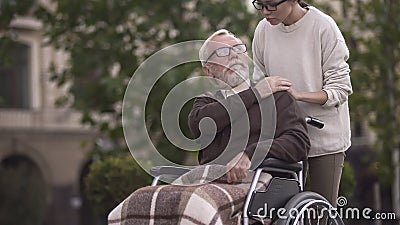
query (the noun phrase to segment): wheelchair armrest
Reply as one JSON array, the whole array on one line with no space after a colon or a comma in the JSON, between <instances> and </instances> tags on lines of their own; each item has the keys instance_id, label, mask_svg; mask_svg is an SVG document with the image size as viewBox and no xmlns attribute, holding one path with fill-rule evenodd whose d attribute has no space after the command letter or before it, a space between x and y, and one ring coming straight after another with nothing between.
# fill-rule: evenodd
<instances>
[{"instance_id":1,"label":"wheelchair armrest","mask_svg":"<svg viewBox=\"0 0 400 225\"><path fill-rule=\"evenodd\" d=\"M325 125L324 122L314 117L308 116L305 119L306 123L319 129L322 129L324 126Z\"/></svg>"},{"instance_id":2,"label":"wheelchair armrest","mask_svg":"<svg viewBox=\"0 0 400 225\"><path fill-rule=\"evenodd\" d=\"M150 169L150 174L156 177L159 176L165 175L168 176L174 176L178 177L190 171L190 169L188 168L183 167L167 166L155 166Z\"/></svg>"},{"instance_id":3,"label":"wheelchair armrest","mask_svg":"<svg viewBox=\"0 0 400 225\"><path fill-rule=\"evenodd\" d=\"M280 169L292 171L297 173L298 172L301 170L302 170L302 164L300 163L288 163L288 162L273 158L268 158L264 160L259 167L259 168L263 168L266 167Z\"/></svg>"}]
</instances>

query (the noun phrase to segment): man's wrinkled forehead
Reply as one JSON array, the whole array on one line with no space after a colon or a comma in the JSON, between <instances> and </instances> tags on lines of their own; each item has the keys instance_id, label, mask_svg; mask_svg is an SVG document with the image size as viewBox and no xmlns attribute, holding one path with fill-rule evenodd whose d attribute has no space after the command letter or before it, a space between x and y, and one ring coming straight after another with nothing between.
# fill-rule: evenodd
<instances>
[{"instance_id":1,"label":"man's wrinkled forehead","mask_svg":"<svg viewBox=\"0 0 400 225\"><path fill-rule=\"evenodd\" d=\"M236 44L241 44L242 42L241 40L231 35L225 34L221 35L219 35L212 38L209 43L208 47L210 50L214 50L223 47L231 47Z\"/></svg>"}]
</instances>

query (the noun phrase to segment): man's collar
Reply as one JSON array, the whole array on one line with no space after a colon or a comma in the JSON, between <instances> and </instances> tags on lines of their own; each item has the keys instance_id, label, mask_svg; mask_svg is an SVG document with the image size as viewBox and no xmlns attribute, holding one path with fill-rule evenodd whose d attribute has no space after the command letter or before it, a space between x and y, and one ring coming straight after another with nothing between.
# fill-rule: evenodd
<instances>
[{"instance_id":1,"label":"man's collar","mask_svg":"<svg viewBox=\"0 0 400 225\"><path fill-rule=\"evenodd\" d=\"M247 80L245 81L239 85L232 89L224 89L220 91L224 98L226 98L232 95L237 94L243 91L248 89L251 85L251 84L250 80Z\"/></svg>"}]
</instances>

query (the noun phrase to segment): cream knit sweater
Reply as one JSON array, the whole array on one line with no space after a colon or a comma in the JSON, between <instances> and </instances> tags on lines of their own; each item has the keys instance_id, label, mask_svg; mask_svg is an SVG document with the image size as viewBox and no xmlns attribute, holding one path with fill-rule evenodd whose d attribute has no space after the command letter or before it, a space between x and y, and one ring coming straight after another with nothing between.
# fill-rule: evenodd
<instances>
[{"instance_id":1,"label":"cream knit sweater","mask_svg":"<svg viewBox=\"0 0 400 225\"><path fill-rule=\"evenodd\" d=\"M307 114L317 117L325 122L325 127L321 130L309 126L309 133L311 141L311 149L308 157L313 157L346 151L351 146L350 117L349 119L348 97L352 92L352 88L349 75L350 69L346 62L349 57L349 52L344 39L338 27L332 18L315 8L310 6L307 13L296 23L288 26L281 24L273 26L264 19L260 21L255 31L252 48L255 67L253 77L255 79L265 76L281 76L290 80L296 90L313 92L323 90L328 94L328 101L323 105L298 102Z\"/></svg>"}]
</instances>

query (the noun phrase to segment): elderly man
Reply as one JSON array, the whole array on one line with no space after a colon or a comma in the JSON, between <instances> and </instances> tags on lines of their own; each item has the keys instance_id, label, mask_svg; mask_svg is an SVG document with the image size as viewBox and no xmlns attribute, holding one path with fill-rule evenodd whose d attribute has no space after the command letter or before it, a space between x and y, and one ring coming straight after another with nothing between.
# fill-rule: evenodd
<instances>
[{"instance_id":1,"label":"elderly man","mask_svg":"<svg viewBox=\"0 0 400 225\"><path fill-rule=\"evenodd\" d=\"M249 70L246 57L246 46L237 38L226 30L219 30L209 37L203 45L199 53L204 73L213 79L220 89L217 93L209 93L196 98L192 109L189 115L189 126L195 136L200 140L202 147L199 153L199 163L205 165L197 168L177 179L175 183L181 184L200 183L197 181L205 179L204 175L213 171L219 174L227 174L206 180L211 182L200 182L201 185L162 185L142 188L136 191L111 212L108 219L109 225L124 224L193 224L228 225L241 224L241 215L244 202L251 179L249 172L252 162L260 162L266 157L272 157L291 162L297 162L305 159L310 146L304 116L297 106L292 96L286 90L291 86L288 81L277 77L263 78L254 86L249 85ZM265 188L270 178L269 174L263 174L258 188ZM201 121L206 118L211 118L215 124L210 126ZM202 142L210 136L214 137L211 143ZM221 153L227 157L220 158ZM250 125L244 128L244 124Z\"/></svg>"},{"instance_id":2,"label":"elderly man","mask_svg":"<svg viewBox=\"0 0 400 225\"><path fill-rule=\"evenodd\" d=\"M249 69L247 63L246 45L227 30L223 29L211 35L202 46L199 53L203 71L208 76L220 80L218 84L222 90L213 95L199 97L195 100L192 110L189 115L189 125L196 138L200 136L199 124L202 119L207 117L212 119L216 124L217 132L212 143L202 148L198 157L200 164L212 162L225 151L235 151L239 154L229 162L231 168L227 174L228 182L239 181L245 177L250 166L250 160L257 146L264 155L260 157L270 157L279 159L289 162L296 162L306 159L310 144L304 119L305 116L298 107L295 100L287 91L291 85L288 80L278 77L267 77L262 79L253 87L249 86ZM248 141L244 149L235 149L235 143L227 149L228 140L246 140L245 133L246 129L249 133ZM246 124L242 121L249 119L249 128L243 127L239 130L231 130L235 123ZM259 137L263 129L272 128L276 129L274 134L268 131L266 137ZM275 118L269 118L275 116L274 111L267 110L275 105L276 109L276 127L273 122ZM236 113L241 110L238 106L241 101L244 105L246 112L242 113ZM252 162L259 162L263 159L253 159ZM264 107L263 114L259 111ZM204 128L206 132L211 129ZM269 139L273 139L272 144Z\"/></svg>"}]
</instances>

